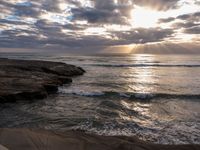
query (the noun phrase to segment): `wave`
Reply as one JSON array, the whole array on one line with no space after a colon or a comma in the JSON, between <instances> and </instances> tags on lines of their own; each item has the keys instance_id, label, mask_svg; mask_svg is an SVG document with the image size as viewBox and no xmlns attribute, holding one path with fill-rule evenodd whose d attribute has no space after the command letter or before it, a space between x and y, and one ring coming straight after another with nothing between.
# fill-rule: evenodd
<instances>
[{"instance_id":1,"label":"wave","mask_svg":"<svg viewBox=\"0 0 200 150\"><path fill-rule=\"evenodd\" d=\"M58 91L63 94L70 94L75 95L89 97L110 98L112 97L117 98L127 98L131 100L143 100L160 99L164 98L167 99L176 99L174 98L181 99L200 99L200 94L174 94L156 93L142 93L124 92L125 93L120 92L106 91L98 92L94 92L76 91L69 91L62 89Z\"/></svg>"},{"instance_id":2,"label":"wave","mask_svg":"<svg viewBox=\"0 0 200 150\"><path fill-rule=\"evenodd\" d=\"M169 64L90 64L91 66L104 67L183 67L188 68L186 67L190 68L195 67L200 67L200 64L175 64L177 65Z\"/></svg>"},{"instance_id":3,"label":"wave","mask_svg":"<svg viewBox=\"0 0 200 150\"><path fill-rule=\"evenodd\" d=\"M106 136L133 136L146 141L159 144L176 144L192 144L190 143L196 144L200 144L199 137L199 132L197 128L198 123L192 122L185 124L185 122L176 122L160 124L159 125L157 124L153 127L149 128L141 125L134 122L124 122L123 124L119 124L119 123L114 121L110 122L106 122L104 123L96 121L90 121L86 123L84 122L83 122L76 126L71 127L72 130L79 130L92 134L94 134ZM162 130L158 129L162 126Z\"/></svg>"}]
</instances>

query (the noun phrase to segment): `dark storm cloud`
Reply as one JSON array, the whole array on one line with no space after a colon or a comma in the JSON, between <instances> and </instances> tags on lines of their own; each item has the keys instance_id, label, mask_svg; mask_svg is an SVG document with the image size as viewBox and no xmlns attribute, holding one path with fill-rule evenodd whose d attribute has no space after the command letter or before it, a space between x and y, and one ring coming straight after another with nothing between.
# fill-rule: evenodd
<instances>
[{"instance_id":1,"label":"dark storm cloud","mask_svg":"<svg viewBox=\"0 0 200 150\"><path fill-rule=\"evenodd\" d=\"M86 20L90 23L110 24L126 24L128 23L127 20L130 16L130 11L132 10L133 6L130 2L130 4L126 4L130 1L128 0L120 0L117 4L112 0L96 0L92 2L94 2L94 6L93 8L89 7L81 7L72 9L71 11L73 15L73 19L76 20Z\"/></svg>"},{"instance_id":2,"label":"dark storm cloud","mask_svg":"<svg viewBox=\"0 0 200 150\"><path fill-rule=\"evenodd\" d=\"M126 18L121 16L118 12L114 12L110 11L100 10L88 8L78 8L76 9L72 9L73 17L76 20L86 20L90 23L94 23L107 24L123 24L127 23Z\"/></svg>"},{"instance_id":3,"label":"dark storm cloud","mask_svg":"<svg viewBox=\"0 0 200 150\"><path fill-rule=\"evenodd\" d=\"M133 6L133 4L131 0L118 0L117 3L114 3L114 0L93 0L94 4L94 7L99 10L110 11L114 11L118 12L117 11L123 16L124 16L128 17L130 14L130 10L132 10Z\"/></svg>"},{"instance_id":4,"label":"dark storm cloud","mask_svg":"<svg viewBox=\"0 0 200 150\"><path fill-rule=\"evenodd\" d=\"M156 9L160 11L165 11L170 9L174 9L178 7L178 2L181 0L134 0L133 2L138 5L143 6L150 7Z\"/></svg>"}]
</instances>

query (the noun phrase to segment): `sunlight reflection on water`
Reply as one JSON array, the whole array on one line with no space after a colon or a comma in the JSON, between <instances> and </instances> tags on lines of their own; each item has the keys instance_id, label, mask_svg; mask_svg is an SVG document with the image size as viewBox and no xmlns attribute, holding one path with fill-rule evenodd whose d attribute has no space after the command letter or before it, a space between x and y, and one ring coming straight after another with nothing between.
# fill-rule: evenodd
<instances>
[{"instance_id":1,"label":"sunlight reflection on water","mask_svg":"<svg viewBox=\"0 0 200 150\"><path fill-rule=\"evenodd\" d=\"M13 105L8 103L6 107L2 106L0 110L0 127L39 127L39 128L64 130L75 129L82 129L94 133L108 135L118 135L137 136L142 139L158 143L178 144L189 143L200 143L200 105L199 101L200 97L199 93L200 89L199 83L200 83L200 56L185 56L179 55L175 56L169 55L139 55L117 56L70 56L66 55L60 56L35 56L31 55L23 56L22 54L22 59L35 59L56 61L60 61L65 63L74 64L83 67L86 71L85 75L74 78L73 83L69 85L65 85L59 88L58 94L50 96L42 101L35 101L31 103L24 102ZM19 55L14 55L10 58L20 58Z\"/></svg>"},{"instance_id":2,"label":"sunlight reflection on water","mask_svg":"<svg viewBox=\"0 0 200 150\"><path fill-rule=\"evenodd\" d=\"M157 82L155 78L154 77L154 69L151 68L153 67L143 67L136 69L133 67L129 67L128 70L129 73L127 74L134 76L134 78L130 78L127 80L130 80L129 83L135 83L133 84L127 85L128 87L128 92L130 92L134 91L140 93L149 93L154 90L155 87L154 86L150 86L148 85L151 84L153 84ZM155 60L155 55L135 55L133 62L133 63L137 64L141 64L147 62L154 62ZM146 83L150 83L149 84L148 84Z\"/></svg>"}]
</instances>

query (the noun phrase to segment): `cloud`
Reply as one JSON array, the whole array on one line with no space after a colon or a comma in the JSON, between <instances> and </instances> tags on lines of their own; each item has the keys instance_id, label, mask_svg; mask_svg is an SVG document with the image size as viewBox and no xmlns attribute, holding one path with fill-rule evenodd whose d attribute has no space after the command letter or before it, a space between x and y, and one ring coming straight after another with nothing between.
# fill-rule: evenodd
<instances>
[{"instance_id":1,"label":"cloud","mask_svg":"<svg viewBox=\"0 0 200 150\"><path fill-rule=\"evenodd\" d=\"M86 20L90 23L94 23L107 24L123 24L127 23L126 18L122 16L117 12L108 11L104 10L99 10L88 8L84 9L86 8L78 8L76 9L72 9L73 16L74 20Z\"/></svg>"},{"instance_id":2,"label":"cloud","mask_svg":"<svg viewBox=\"0 0 200 150\"><path fill-rule=\"evenodd\" d=\"M138 5L148 7L161 11L165 11L170 9L174 9L179 7L178 4L178 2L181 0L134 0L133 2Z\"/></svg>"},{"instance_id":3,"label":"cloud","mask_svg":"<svg viewBox=\"0 0 200 150\"><path fill-rule=\"evenodd\" d=\"M2 12L7 15L24 16L36 17L37 16L40 14L40 10L37 4L36 6L36 3L32 3L27 1L28 2L18 2L18 3L14 1L11 0L10 2L3 0L0 3L0 7ZM4 7L1 7L2 6Z\"/></svg>"},{"instance_id":4,"label":"cloud","mask_svg":"<svg viewBox=\"0 0 200 150\"><path fill-rule=\"evenodd\" d=\"M26 2L22 3L18 3L12 7L16 10L13 11L13 15L21 17L21 16L24 17L32 17L37 18L41 13L40 9L36 7L38 6L34 4L33 4L30 2Z\"/></svg>"},{"instance_id":5,"label":"cloud","mask_svg":"<svg viewBox=\"0 0 200 150\"><path fill-rule=\"evenodd\" d=\"M62 49L89 49L98 50L102 47L117 46L133 44L142 44L160 42L167 40L173 39L179 29L186 34L199 34L200 12L186 14L175 17L164 18L160 19L157 26L149 28L134 27L134 22L131 13L137 5L144 7L149 7L160 13L159 11L169 11L172 9L177 9L180 7L179 0L103 0L32 0L34 1L26 0L0 0L0 47L16 48L51 49L59 50ZM171 22L172 26L162 28L162 24L166 24Z\"/></svg>"},{"instance_id":6,"label":"cloud","mask_svg":"<svg viewBox=\"0 0 200 150\"><path fill-rule=\"evenodd\" d=\"M163 18L159 19L159 23L167 23L179 20L180 21L195 22L200 22L200 12L194 12L196 13L191 13L187 14L179 15L176 17Z\"/></svg>"},{"instance_id":7,"label":"cloud","mask_svg":"<svg viewBox=\"0 0 200 150\"><path fill-rule=\"evenodd\" d=\"M195 4L198 5L200 5L200 1L199 0L195 0Z\"/></svg>"},{"instance_id":8,"label":"cloud","mask_svg":"<svg viewBox=\"0 0 200 150\"><path fill-rule=\"evenodd\" d=\"M133 6L130 0L119 0L118 3L114 3L114 1L112 0L93 0L94 6L95 7L83 7L75 8L71 9L71 13L73 14L72 18L74 19L72 20L86 20L90 23L110 24L126 24L128 23L128 19L130 16L130 11L132 10Z\"/></svg>"},{"instance_id":9,"label":"cloud","mask_svg":"<svg viewBox=\"0 0 200 150\"><path fill-rule=\"evenodd\" d=\"M200 54L199 48L200 50L200 44L187 42L188 43L178 43L162 42L164 43L148 44L144 45L140 45L133 49L132 53L137 53L142 54L140 53L147 54Z\"/></svg>"},{"instance_id":10,"label":"cloud","mask_svg":"<svg viewBox=\"0 0 200 150\"><path fill-rule=\"evenodd\" d=\"M115 32L111 33L114 34L119 40L118 39L119 44L137 44L153 42L157 42L162 41L167 38L171 36L174 32L170 29L151 28L147 29L143 28L137 28L132 31L122 32Z\"/></svg>"},{"instance_id":11,"label":"cloud","mask_svg":"<svg viewBox=\"0 0 200 150\"><path fill-rule=\"evenodd\" d=\"M158 23L168 23L174 21L175 21L176 18L172 17L168 17L170 18L165 18L159 19Z\"/></svg>"},{"instance_id":12,"label":"cloud","mask_svg":"<svg viewBox=\"0 0 200 150\"><path fill-rule=\"evenodd\" d=\"M173 26L175 29L186 28L191 28L197 26L199 26L200 24L200 23L186 22L176 22L178 23L174 23Z\"/></svg>"},{"instance_id":13,"label":"cloud","mask_svg":"<svg viewBox=\"0 0 200 150\"><path fill-rule=\"evenodd\" d=\"M107 46L122 45L144 43L163 41L166 37L167 38L173 35L173 31L168 29L154 28L147 29L143 28L132 29L132 30L123 32L119 31L107 31L108 38L103 35L88 35L82 34L84 26L78 27L71 25L62 25L58 23L54 22L50 22L47 20L38 20L35 24L31 26L31 29L27 30L22 28L17 30L8 30L2 31L2 37L8 36L5 38L0 38L0 43L1 47L22 47L27 48L31 47L35 48L60 47L58 48L77 47L103 46L101 45ZM64 33L63 29L71 30ZM12 45L9 44L12 43Z\"/></svg>"},{"instance_id":14,"label":"cloud","mask_svg":"<svg viewBox=\"0 0 200 150\"><path fill-rule=\"evenodd\" d=\"M1 38L0 36L0 43L1 47L10 47L17 48L17 47L21 48L26 47L30 47L35 48L39 44L38 41L38 36L35 34L36 33L28 30L20 30L20 32L16 30L7 30L2 32L2 35L6 35L8 37L6 38ZM28 37L26 36L27 34L28 36Z\"/></svg>"},{"instance_id":15,"label":"cloud","mask_svg":"<svg viewBox=\"0 0 200 150\"><path fill-rule=\"evenodd\" d=\"M193 13L180 15L176 17L165 18L163 19L159 19L159 23L172 23L171 27L175 30L182 29L183 33L192 34L200 34L200 28L199 30L200 24L200 12L197 12Z\"/></svg>"},{"instance_id":16,"label":"cloud","mask_svg":"<svg viewBox=\"0 0 200 150\"><path fill-rule=\"evenodd\" d=\"M189 21L200 21L200 12L196 12L196 13L187 14L181 15L176 18L177 19Z\"/></svg>"},{"instance_id":17,"label":"cloud","mask_svg":"<svg viewBox=\"0 0 200 150\"><path fill-rule=\"evenodd\" d=\"M185 33L194 34L200 34L200 25L192 27L190 27L185 29L184 31Z\"/></svg>"}]
</instances>

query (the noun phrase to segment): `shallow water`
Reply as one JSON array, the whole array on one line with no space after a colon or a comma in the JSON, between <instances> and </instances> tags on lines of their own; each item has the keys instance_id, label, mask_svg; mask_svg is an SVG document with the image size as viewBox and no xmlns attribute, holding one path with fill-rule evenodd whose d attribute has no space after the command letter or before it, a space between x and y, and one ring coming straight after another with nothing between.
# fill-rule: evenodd
<instances>
[{"instance_id":1,"label":"shallow water","mask_svg":"<svg viewBox=\"0 0 200 150\"><path fill-rule=\"evenodd\" d=\"M200 56L188 55L138 55L116 56L80 56L58 55L15 54L0 54L1 57L24 59L33 59L57 61L77 65L82 67L87 71L85 75L74 78L73 83L59 88L58 94L50 95L47 99L34 101L30 103L26 102L19 102L15 104L0 104L0 127L30 127L61 130L78 129L82 129L94 133L108 135L125 135L130 136L135 135L141 139L157 143L167 144L196 143L200 143L200 74Z\"/></svg>"}]
</instances>

